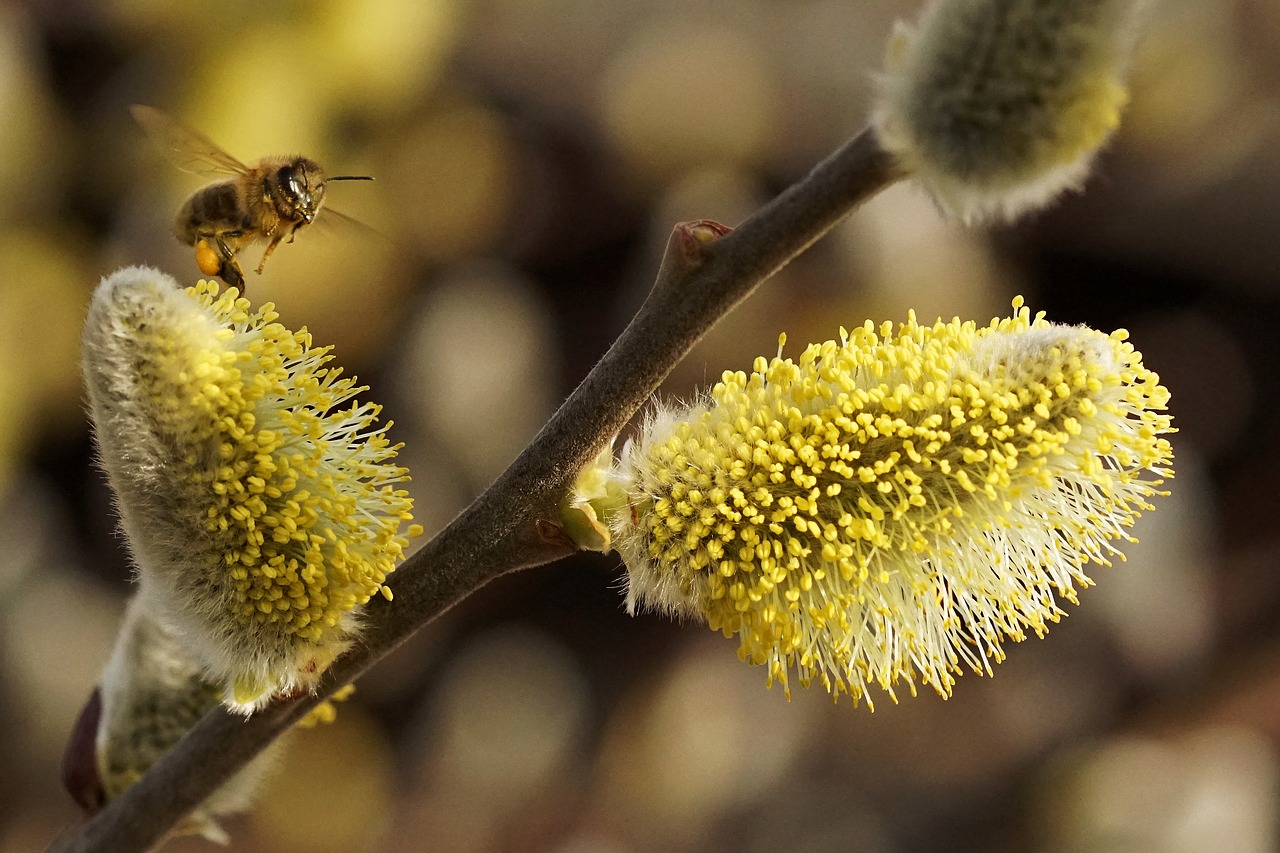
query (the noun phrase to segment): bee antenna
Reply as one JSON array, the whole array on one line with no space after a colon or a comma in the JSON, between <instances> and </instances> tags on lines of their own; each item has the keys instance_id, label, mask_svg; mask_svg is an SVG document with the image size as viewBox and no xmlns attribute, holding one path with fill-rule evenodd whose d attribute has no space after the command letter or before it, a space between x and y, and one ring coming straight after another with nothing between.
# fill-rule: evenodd
<instances>
[{"instance_id":1,"label":"bee antenna","mask_svg":"<svg viewBox=\"0 0 1280 853\"><path fill-rule=\"evenodd\" d=\"M332 176L325 179L324 183L335 181L359 180L366 181L372 181L375 179L371 176L356 176L342 175L340 176Z\"/></svg>"}]
</instances>

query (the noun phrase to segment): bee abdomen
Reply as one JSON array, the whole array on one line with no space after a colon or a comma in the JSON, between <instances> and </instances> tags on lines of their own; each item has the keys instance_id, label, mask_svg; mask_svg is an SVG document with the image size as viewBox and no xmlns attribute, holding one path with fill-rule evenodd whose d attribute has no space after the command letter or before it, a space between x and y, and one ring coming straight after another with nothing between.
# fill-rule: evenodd
<instances>
[{"instance_id":1,"label":"bee abdomen","mask_svg":"<svg viewBox=\"0 0 1280 853\"><path fill-rule=\"evenodd\" d=\"M188 245L194 245L201 237L243 230L243 222L247 215L241 196L234 180L210 185L196 192L183 204L175 218L174 228L178 238Z\"/></svg>"}]
</instances>

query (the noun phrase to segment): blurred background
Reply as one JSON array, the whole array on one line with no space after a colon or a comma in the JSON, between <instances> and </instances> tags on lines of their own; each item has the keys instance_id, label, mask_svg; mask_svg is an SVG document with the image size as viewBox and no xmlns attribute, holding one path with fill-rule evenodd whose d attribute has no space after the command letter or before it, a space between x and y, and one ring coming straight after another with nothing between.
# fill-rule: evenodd
<instances>
[{"instance_id":1,"label":"blurred background","mask_svg":"<svg viewBox=\"0 0 1280 853\"><path fill-rule=\"evenodd\" d=\"M1097 583L1046 640L1015 645L992 679L963 676L953 698L877 699L874 713L800 691L791 702L735 657L736 644L702 628L622 613L618 558L588 555L497 581L431 625L361 681L334 725L299 733L254 815L232 822L233 849L248 851L844 851L1280 851L1280 434L1280 400L1264 396L1280 359L1280 5L1271 0L1167 0L1135 65L1131 109L1084 192L1015 227L968 232L944 223L912 187L896 186L865 206L718 326L671 377L663 393L681 397L774 349L784 329L795 350L865 320L1003 316L1016 292L1057 321L1125 329L1173 394L1177 479L1123 564L1093 572ZM437 530L498 474L605 349L644 296L673 223L704 216L734 225L862 126L891 20L915 14L918 3L838 0L235 0L210 6L141 0L0 4L0 732L0 853L40 850L78 815L57 781L61 747L106 658L129 585L129 564L91 448L77 364L82 314L98 278L125 264L147 263L194 282L193 254L169 234L174 211L205 180L174 170L129 118L127 104L150 103L199 128L240 159L305 152L336 173L376 175L376 183L333 185L328 202L370 226L378 236L321 219L247 282L254 300L275 300L287 324L308 326L384 402L413 473L419 520ZM182 839L171 851L214 849L201 839Z\"/></svg>"}]
</instances>

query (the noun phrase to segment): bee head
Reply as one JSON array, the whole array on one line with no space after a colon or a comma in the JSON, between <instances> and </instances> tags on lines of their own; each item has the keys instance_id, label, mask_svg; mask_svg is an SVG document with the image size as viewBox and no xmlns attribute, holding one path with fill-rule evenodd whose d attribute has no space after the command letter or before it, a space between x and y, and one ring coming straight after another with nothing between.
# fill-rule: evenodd
<instances>
[{"instance_id":1,"label":"bee head","mask_svg":"<svg viewBox=\"0 0 1280 853\"><path fill-rule=\"evenodd\" d=\"M318 213L324 201L324 175L318 164L306 157L299 157L279 167L273 178L279 192L272 193L281 217L287 220L310 224Z\"/></svg>"}]
</instances>

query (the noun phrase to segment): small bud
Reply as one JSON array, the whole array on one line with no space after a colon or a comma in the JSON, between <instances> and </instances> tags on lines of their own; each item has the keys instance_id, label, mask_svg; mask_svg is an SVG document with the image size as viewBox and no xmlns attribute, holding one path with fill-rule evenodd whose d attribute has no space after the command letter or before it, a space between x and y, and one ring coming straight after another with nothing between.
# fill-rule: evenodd
<instances>
[{"instance_id":1,"label":"small bud","mask_svg":"<svg viewBox=\"0 0 1280 853\"><path fill-rule=\"evenodd\" d=\"M1009 219L1042 206L1085 179L1093 156L1117 125L1127 94L1122 82L1132 41L1135 0L933 0L914 29L900 25L891 41L875 119L880 142L916 177L946 213L967 222L1003 217Z\"/></svg>"},{"instance_id":2,"label":"small bud","mask_svg":"<svg viewBox=\"0 0 1280 853\"><path fill-rule=\"evenodd\" d=\"M220 294L217 285L203 281L187 291L156 270L133 267L106 278L94 294L84 334L83 364L100 458L112 487L148 611L167 621L212 680L223 685L222 699L230 708L247 714L278 693L307 689L358 634L358 611L380 590L409 543L400 528L411 520L411 498L396 485L408 479L407 470L392 463L398 449L375 424L380 406L349 402L365 389L329 366L329 349L313 347L309 333L286 330L269 303L256 310L232 288ZM422 528L409 524L406 535L417 536Z\"/></svg>"},{"instance_id":3,"label":"small bud","mask_svg":"<svg viewBox=\"0 0 1280 853\"><path fill-rule=\"evenodd\" d=\"M726 372L707 398L683 408L659 407L625 449L613 475L624 498L594 501L613 528L613 543L628 567L628 609L644 606L701 619L727 636L738 635L742 660L765 666L786 687L792 669L805 687L815 678L832 693L862 698L871 683L895 697L894 686L904 682L914 695L917 679L946 697L964 667L982 673L1003 658L1002 641L1042 633L1063 614L1057 599L1076 602L1077 588L1090 585L1085 563L1108 564L1130 527L1172 472L1167 393L1121 332L1110 334L1033 319L1018 299L1014 316L982 327L962 322L866 326L805 350L798 360L758 358L751 374Z\"/></svg>"},{"instance_id":4,"label":"small bud","mask_svg":"<svg viewBox=\"0 0 1280 853\"><path fill-rule=\"evenodd\" d=\"M565 533L578 548L606 553L611 550L611 533L607 525L597 512L596 503L607 499L615 484L611 474L613 463L613 442L611 441L578 474L561 509L560 523Z\"/></svg>"},{"instance_id":5,"label":"small bud","mask_svg":"<svg viewBox=\"0 0 1280 853\"><path fill-rule=\"evenodd\" d=\"M67 749L64 765L75 770L67 779L69 790L87 813L94 813L129 788L207 713L221 703L220 686L207 680L198 661L191 657L174 631L146 610L146 600L136 595L128 606L100 684L83 713ZM264 777L272 770L288 739L281 737L204 800L176 830L177 834L199 834L212 841L226 844L230 840L217 819L248 809ZM354 688L349 684L313 709L295 725L302 729L335 720L336 711L332 703L346 698Z\"/></svg>"},{"instance_id":6,"label":"small bud","mask_svg":"<svg viewBox=\"0 0 1280 853\"><path fill-rule=\"evenodd\" d=\"M99 687L101 706L94 751L99 785L106 802L114 799L133 784L202 717L220 702L220 687L205 679L200 664L187 653L177 635L147 612L143 598L135 597L130 603ZM178 834L194 833L223 844L230 840L216 819L247 809L262 779L272 766L283 741L276 741L268 751L262 753L214 792L178 827Z\"/></svg>"}]
</instances>

